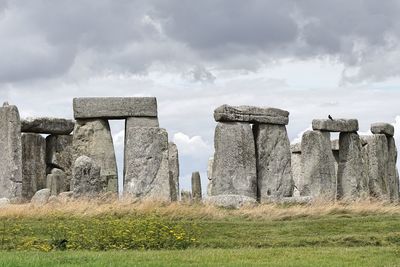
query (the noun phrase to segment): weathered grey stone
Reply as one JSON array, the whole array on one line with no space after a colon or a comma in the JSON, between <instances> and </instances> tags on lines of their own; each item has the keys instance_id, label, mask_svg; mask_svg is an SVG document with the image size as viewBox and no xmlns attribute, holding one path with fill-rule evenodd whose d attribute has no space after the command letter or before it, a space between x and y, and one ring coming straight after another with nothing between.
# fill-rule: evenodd
<instances>
[{"instance_id":1,"label":"weathered grey stone","mask_svg":"<svg viewBox=\"0 0 400 267\"><path fill-rule=\"evenodd\" d=\"M66 203L71 201L72 199L73 201L73 192L71 191L66 191L68 192L63 192L59 193L58 198L62 203Z\"/></svg>"},{"instance_id":2,"label":"weathered grey stone","mask_svg":"<svg viewBox=\"0 0 400 267\"><path fill-rule=\"evenodd\" d=\"M156 98L152 97L90 97L88 98L74 98L73 101L74 117L77 119L99 118L116 119L124 119L130 117L157 117L157 103Z\"/></svg>"},{"instance_id":3,"label":"weathered grey stone","mask_svg":"<svg viewBox=\"0 0 400 267\"><path fill-rule=\"evenodd\" d=\"M313 198L309 196L295 196L291 197L286 197L278 199L275 199L271 198L270 201L266 201L268 202L276 204L307 204L312 202L313 200Z\"/></svg>"},{"instance_id":4,"label":"weathered grey stone","mask_svg":"<svg viewBox=\"0 0 400 267\"><path fill-rule=\"evenodd\" d=\"M254 138L250 124L246 123L219 123L216 125L214 143L215 141L215 150L212 177L212 189L211 196L224 195L241 195L256 199L257 197L257 183L256 162Z\"/></svg>"},{"instance_id":5,"label":"weathered grey stone","mask_svg":"<svg viewBox=\"0 0 400 267\"><path fill-rule=\"evenodd\" d=\"M291 169L291 162L290 143L287 134L286 127L282 125L262 124L253 125L253 129L255 140L256 150L257 170L258 192L258 199L262 204L266 198L279 198L292 196L294 184Z\"/></svg>"},{"instance_id":6,"label":"weathered grey stone","mask_svg":"<svg viewBox=\"0 0 400 267\"><path fill-rule=\"evenodd\" d=\"M67 187L67 182L71 181L67 180L67 176L63 170L56 168L51 169L51 173L47 175L47 177L46 188L50 188L51 195L57 195L62 192L68 191L70 187L69 183Z\"/></svg>"},{"instance_id":7,"label":"weathered grey stone","mask_svg":"<svg viewBox=\"0 0 400 267\"><path fill-rule=\"evenodd\" d=\"M300 196L300 190L302 187L303 178L302 180L301 160L301 152L294 152L292 153L291 154L291 164L293 181L294 183L293 196L296 197ZM294 150L297 151L299 150Z\"/></svg>"},{"instance_id":8,"label":"weathered grey stone","mask_svg":"<svg viewBox=\"0 0 400 267\"><path fill-rule=\"evenodd\" d=\"M77 120L74 131L73 140L73 152L72 163L79 157L83 155L91 158L99 166L101 166L101 180L105 181L105 189L112 188L113 192L117 192L117 188L115 188L115 182L118 178L117 166L112 137L108 121L100 119L94 119L90 120Z\"/></svg>"},{"instance_id":9,"label":"weathered grey stone","mask_svg":"<svg viewBox=\"0 0 400 267\"><path fill-rule=\"evenodd\" d=\"M340 133L339 141L340 143L339 159L339 163L337 177L337 192L338 198L345 199L357 199L360 195L361 184L364 179L362 151L362 147L360 139L357 133Z\"/></svg>"},{"instance_id":10,"label":"weathered grey stone","mask_svg":"<svg viewBox=\"0 0 400 267\"><path fill-rule=\"evenodd\" d=\"M312 126L313 130L317 130L335 132L354 132L358 131L359 128L357 119L337 119L333 120L325 119L314 119L312 122Z\"/></svg>"},{"instance_id":11,"label":"weathered grey stone","mask_svg":"<svg viewBox=\"0 0 400 267\"><path fill-rule=\"evenodd\" d=\"M40 190L35 193L31 200L31 204L35 205L36 206L41 206L46 204L47 203L50 196L50 189L46 188Z\"/></svg>"},{"instance_id":12,"label":"weathered grey stone","mask_svg":"<svg viewBox=\"0 0 400 267\"><path fill-rule=\"evenodd\" d=\"M223 105L214 110L214 119L218 122L242 122L261 123L276 124L283 125L287 125L289 121L289 112L287 111L275 108L263 108L251 106L235 106Z\"/></svg>"},{"instance_id":13,"label":"weathered grey stone","mask_svg":"<svg viewBox=\"0 0 400 267\"><path fill-rule=\"evenodd\" d=\"M56 168L60 169L64 171L66 175L65 186L66 186L63 190L67 191L69 190L72 173L72 159L73 149L72 145L73 141L73 135L50 135L46 137L46 162L49 169Z\"/></svg>"},{"instance_id":14,"label":"weathered grey stone","mask_svg":"<svg viewBox=\"0 0 400 267\"><path fill-rule=\"evenodd\" d=\"M302 154L301 165L303 176L303 186L300 191L301 196L310 196L321 199L334 200L336 197L336 185L337 187L334 159L331 148L330 136L330 132L312 131L308 131L303 134L302 141Z\"/></svg>"},{"instance_id":15,"label":"weathered grey stone","mask_svg":"<svg viewBox=\"0 0 400 267\"><path fill-rule=\"evenodd\" d=\"M257 202L254 198L242 195L236 195L228 194L226 195L210 196L205 199L205 203L206 203L220 207L227 208L237 209L243 206L247 206L248 205L253 206L257 204Z\"/></svg>"},{"instance_id":16,"label":"weathered grey stone","mask_svg":"<svg viewBox=\"0 0 400 267\"><path fill-rule=\"evenodd\" d=\"M389 193L391 201L396 202L399 200L399 182L397 169L396 165L397 161L397 150L395 142L395 140L392 136L388 136L390 137L387 137L388 145L388 179L387 190Z\"/></svg>"},{"instance_id":17,"label":"weathered grey stone","mask_svg":"<svg viewBox=\"0 0 400 267\"><path fill-rule=\"evenodd\" d=\"M104 192L107 185L106 181L101 178L101 167L96 164L94 160L86 156L81 156L76 159L73 165L73 173L71 187L74 197L87 196L94 196L100 193Z\"/></svg>"},{"instance_id":18,"label":"weathered grey stone","mask_svg":"<svg viewBox=\"0 0 400 267\"><path fill-rule=\"evenodd\" d=\"M46 142L44 137L39 134L33 133L24 133L21 138L22 144L22 197L27 200L30 200L37 191L46 187L46 164L45 160L46 156Z\"/></svg>"},{"instance_id":19,"label":"weathered grey stone","mask_svg":"<svg viewBox=\"0 0 400 267\"><path fill-rule=\"evenodd\" d=\"M202 193L201 180L199 172L193 172L191 177L192 187L192 194L193 200L198 201L200 201L202 198Z\"/></svg>"},{"instance_id":20,"label":"weathered grey stone","mask_svg":"<svg viewBox=\"0 0 400 267\"><path fill-rule=\"evenodd\" d=\"M295 143L297 144L292 144L290 145L290 149L291 153L301 153L301 143Z\"/></svg>"},{"instance_id":21,"label":"weathered grey stone","mask_svg":"<svg viewBox=\"0 0 400 267\"><path fill-rule=\"evenodd\" d=\"M387 199L388 195L387 187L388 181L388 144L387 140L386 135L382 134L375 134L368 140L368 172L370 195L382 199Z\"/></svg>"},{"instance_id":22,"label":"weathered grey stone","mask_svg":"<svg viewBox=\"0 0 400 267\"><path fill-rule=\"evenodd\" d=\"M332 140L331 143L331 147L332 151L339 151L339 147L340 147L339 143L339 139L334 139L336 140Z\"/></svg>"},{"instance_id":23,"label":"weathered grey stone","mask_svg":"<svg viewBox=\"0 0 400 267\"><path fill-rule=\"evenodd\" d=\"M157 117L130 117L126 119L131 127L159 127L159 122Z\"/></svg>"},{"instance_id":24,"label":"weathered grey stone","mask_svg":"<svg viewBox=\"0 0 400 267\"><path fill-rule=\"evenodd\" d=\"M21 197L22 189L22 175L21 126L20 119L18 110L16 106L9 106L6 102L0 109L0 145L1 149L0 158L0 197L12 198Z\"/></svg>"},{"instance_id":25,"label":"weathered grey stone","mask_svg":"<svg viewBox=\"0 0 400 267\"><path fill-rule=\"evenodd\" d=\"M69 135L73 131L74 127L74 121L68 119L58 118L41 117L37 118L28 118L21 120L21 132L40 133L46 134L65 135Z\"/></svg>"},{"instance_id":26,"label":"weathered grey stone","mask_svg":"<svg viewBox=\"0 0 400 267\"><path fill-rule=\"evenodd\" d=\"M10 200L7 198L0 198L0 208L1 208L5 207L11 204Z\"/></svg>"},{"instance_id":27,"label":"weathered grey stone","mask_svg":"<svg viewBox=\"0 0 400 267\"><path fill-rule=\"evenodd\" d=\"M192 195L190 191L188 191L182 190L181 193L181 202L187 203L191 203L192 201Z\"/></svg>"},{"instance_id":28,"label":"weathered grey stone","mask_svg":"<svg viewBox=\"0 0 400 267\"><path fill-rule=\"evenodd\" d=\"M49 198L47 203L51 205L56 205L64 203L55 195L51 195Z\"/></svg>"},{"instance_id":29,"label":"weathered grey stone","mask_svg":"<svg viewBox=\"0 0 400 267\"><path fill-rule=\"evenodd\" d=\"M170 185L171 193L171 197L172 201L177 201L179 196L179 165L178 150L176 144L170 141L168 151L169 149L169 170L171 186Z\"/></svg>"},{"instance_id":30,"label":"weathered grey stone","mask_svg":"<svg viewBox=\"0 0 400 267\"><path fill-rule=\"evenodd\" d=\"M371 132L374 134L385 134L390 136L394 136L394 126L388 123L374 123L372 124L371 125Z\"/></svg>"},{"instance_id":31,"label":"weathered grey stone","mask_svg":"<svg viewBox=\"0 0 400 267\"><path fill-rule=\"evenodd\" d=\"M214 158L212 157L210 157L208 161L207 172L208 181L207 186L207 196L211 196L212 186L212 173Z\"/></svg>"},{"instance_id":32,"label":"weathered grey stone","mask_svg":"<svg viewBox=\"0 0 400 267\"><path fill-rule=\"evenodd\" d=\"M360 136L360 139L362 147L361 152L363 164L363 167L361 171L363 173L362 177L363 179L360 184L360 198L369 198L370 194L369 185L369 151L369 146L367 140L368 139L364 137L366 136Z\"/></svg>"},{"instance_id":33,"label":"weathered grey stone","mask_svg":"<svg viewBox=\"0 0 400 267\"><path fill-rule=\"evenodd\" d=\"M153 127L132 127L127 120L125 131L125 159L124 182L124 192L128 195L138 198L149 198L167 201L171 201L171 196L168 153L168 136L165 129Z\"/></svg>"}]
</instances>

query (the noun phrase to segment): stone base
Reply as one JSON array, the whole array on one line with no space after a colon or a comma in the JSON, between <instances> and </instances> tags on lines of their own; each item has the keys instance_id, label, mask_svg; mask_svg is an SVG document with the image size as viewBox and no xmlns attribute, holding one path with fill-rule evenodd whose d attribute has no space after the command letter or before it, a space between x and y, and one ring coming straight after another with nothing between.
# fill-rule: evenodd
<instances>
[{"instance_id":1,"label":"stone base","mask_svg":"<svg viewBox=\"0 0 400 267\"><path fill-rule=\"evenodd\" d=\"M242 195L219 195L217 196L209 196L206 200L205 198L204 203L226 208L232 208L237 209L245 205L256 205L257 203L256 199Z\"/></svg>"}]
</instances>

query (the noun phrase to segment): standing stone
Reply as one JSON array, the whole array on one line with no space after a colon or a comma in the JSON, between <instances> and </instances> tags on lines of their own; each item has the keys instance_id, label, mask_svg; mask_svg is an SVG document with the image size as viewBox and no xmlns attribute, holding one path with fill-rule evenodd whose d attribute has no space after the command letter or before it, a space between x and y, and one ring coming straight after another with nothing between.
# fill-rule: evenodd
<instances>
[{"instance_id":1,"label":"standing stone","mask_svg":"<svg viewBox=\"0 0 400 267\"><path fill-rule=\"evenodd\" d=\"M33 133L22 134L21 142L22 140L22 197L27 200L30 200L37 191L46 187L46 165L45 161L46 155L46 142L44 137L39 134Z\"/></svg>"},{"instance_id":2,"label":"standing stone","mask_svg":"<svg viewBox=\"0 0 400 267\"><path fill-rule=\"evenodd\" d=\"M22 155L21 148L21 126L19 114L17 107L12 105L8 105L8 103L4 103L3 107L0 108L0 147L1 151L0 156L0 198L4 197L9 199L21 197L22 189Z\"/></svg>"},{"instance_id":3,"label":"standing stone","mask_svg":"<svg viewBox=\"0 0 400 267\"><path fill-rule=\"evenodd\" d=\"M76 159L73 165L73 174L72 181L71 185L74 197L87 196L95 196L95 195L103 192L107 185L104 179L101 178L101 167L96 164L94 160L86 156L81 156Z\"/></svg>"},{"instance_id":4,"label":"standing stone","mask_svg":"<svg viewBox=\"0 0 400 267\"><path fill-rule=\"evenodd\" d=\"M390 195L390 197L391 201L396 202L399 200L399 184L398 173L396 165L397 161L397 150L395 142L395 139L391 136L387 136L388 146L388 187L387 189Z\"/></svg>"},{"instance_id":5,"label":"standing stone","mask_svg":"<svg viewBox=\"0 0 400 267\"><path fill-rule=\"evenodd\" d=\"M304 182L302 189L300 191L301 196L308 196L325 199L332 200L336 199L336 189L337 185L335 168L334 163L334 159L331 148L330 136L330 132L312 131L308 131L303 134L301 146L302 156L301 164Z\"/></svg>"},{"instance_id":6,"label":"standing stone","mask_svg":"<svg viewBox=\"0 0 400 267\"><path fill-rule=\"evenodd\" d=\"M215 132L215 150L212 177L212 187L211 196L230 195L235 195L244 196L255 200L257 197L257 181L256 162L254 138L250 124L237 122L235 123L223 123L221 122L217 124Z\"/></svg>"},{"instance_id":7,"label":"standing stone","mask_svg":"<svg viewBox=\"0 0 400 267\"><path fill-rule=\"evenodd\" d=\"M299 197L300 195L300 188L302 188L302 183L303 183L302 179L301 162L301 144L299 143L297 144L291 145L291 163L292 173L294 185L293 196L295 197Z\"/></svg>"},{"instance_id":8,"label":"standing stone","mask_svg":"<svg viewBox=\"0 0 400 267\"><path fill-rule=\"evenodd\" d=\"M287 134L286 127L282 125L262 124L253 125L253 128L256 145L257 174L258 186L258 198L261 203L269 201L271 199L278 199L284 197L290 197L293 193L293 180L291 170L291 166L290 143Z\"/></svg>"},{"instance_id":9,"label":"standing stone","mask_svg":"<svg viewBox=\"0 0 400 267\"><path fill-rule=\"evenodd\" d=\"M211 196L212 186L212 173L214 158L212 157L210 157L208 161L207 172L208 181L207 188L207 196Z\"/></svg>"},{"instance_id":10,"label":"standing stone","mask_svg":"<svg viewBox=\"0 0 400 267\"><path fill-rule=\"evenodd\" d=\"M368 140L368 171L369 183L370 195L382 199L386 199L388 196L387 186L388 182L388 144L386 136L383 134L375 134Z\"/></svg>"},{"instance_id":11,"label":"standing stone","mask_svg":"<svg viewBox=\"0 0 400 267\"><path fill-rule=\"evenodd\" d=\"M359 135L356 133L340 133L339 141L340 145L339 158L339 163L337 176L338 188L337 186L338 194L338 198L349 199L354 199L359 197L360 195L361 184L364 179L362 151L361 141Z\"/></svg>"},{"instance_id":12,"label":"standing stone","mask_svg":"<svg viewBox=\"0 0 400 267\"><path fill-rule=\"evenodd\" d=\"M176 144L175 144L171 142L169 144L169 169L171 185L170 187L171 189L171 197L172 201L177 201L179 196L179 165L178 150Z\"/></svg>"},{"instance_id":13,"label":"standing stone","mask_svg":"<svg viewBox=\"0 0 400 267\"><path fill-rule=\"evenodd\" d=\"M67 176L63 170L56 168L51 169L51 173L47 175L47 177L46 188L50 188L51 195L58 195L59 193L68 191L70 187L69 180L67 180Z\"/></svg>"},{"instance_id":14,"label":"standing stone","mask_svg":"<svg viewBox=\"0 0 400 267\"><path fill-rule=\"evenodd\" d=\"M192 185L192 192L193 200L197 201L201 201L202 197L201 179L200 176L199 172L193 172L192 175L191 179Z\"/></svg>"},{"instance_id":15,"label":"standing stone","mask_svg":"<svg viewBox=\"0 0 400 267\"><path fill-rule=\"evenodd\" d=\"M83 155L89 157L99 166L101 166L101 178L105 183L105 189L112 192L117 192L117 179L118 179L116 159L115 155L113 142L108 121L101 119L92 119L88 120L77 120L75 126L73 138L73 152L72 163L79 157Z\"/></svg>"},{"instance_id":16,"label":"standing stone","mask_svg":"<svg viewBox=\"0 0 400 267\"><path fill-rule=\"evenodd\" d=\"M363 179L360 184L360 198L369 198L370 194L369 183L369 147L368 143L371 137L372 136L360 136L361 143L362 147L361 153L362 155L363 167L361 171L362 171L363 175L362 174Z\"/></svg>"},{"instance_id":17,"label":"standing stone","mask_svg":"<svg viewBox=\"0 0 400 267\"><path fill-rule=\"evenodd\" d=\"M124 182L124 191L126 194L136 198L149 198L161 200L171 201L171 194L169 168L168 143L168 136L165 129L154 127L138 127L131 125L129 120L127 120L125 130L125 159Z\"/></svg>"},{"instance_id":18,"label":"standing stone","mask_svg":"<svg viewBox=\"0 0 400 267\"><path fill-rule=\"evenodd\" d=\"M73 139L73 135L50 135L46 137L46 164L50 170L54 168L60 169L64 171L67 177L65 181L66 188L65 192L69 190L72 173L72 154L73 146L72 148Z\"/></svg>"}]
</instances>

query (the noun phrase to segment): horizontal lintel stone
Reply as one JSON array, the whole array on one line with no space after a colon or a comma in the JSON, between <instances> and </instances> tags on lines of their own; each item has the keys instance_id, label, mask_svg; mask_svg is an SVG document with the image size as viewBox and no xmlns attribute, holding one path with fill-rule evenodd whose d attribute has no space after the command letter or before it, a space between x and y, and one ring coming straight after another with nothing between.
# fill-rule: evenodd
<instances>
[{"instance_id":1,"label":"horizontal lintel stone","mask_svg":"<svg viewBox=\"0 0 400 267\"><path fill-rule=\"evenodd\" d=\"M312 126L313 130L327 131L332 132L355 132L359 130L358 120L356 119L336 119L332 120L328 119L314 119L312 122Z\"/></svg>"},{"instance_id":2,"label":"horizontal lintel stone","mask_svg":"<svg viewBox=\"0 0 400 267\"><path fill-rule=\"evenodd\" d=\"M21 132L40 133L45 134L64 135L68 135L72 132L74 128L75 122L72 120L61 118L40 117L36 118L29 118L21 120Z\"/></svg>"},{"instance_id":3,"label":"horizontal lintel stone","mask_svg":"<svg viewBox=\"0 0 400 267\"><path fill-rule=\"evenodd\" d=\"M264 108L252 106L235 106L223 105L214 110L214 117L215 121L220 122L240 122L259 123L274 124L283 125L287 125L289 121L289 112L287 111L275 108Z\"/></svg>"},{"instance_id":4,"label":"horizontal lintel stone","mask_svg":"<svg viewBox=\"0 0 400 267\"><path fill-rule=\"evenodd\" d=\"M394 126L388 123L374 123L372 124L371 125L371 132L374 134L385 134L390 136L394 136Z\"/></svg>"},{"instance_id":5,"label":"horizontal lintel stone","mask_svg":"<svg viewBox=\"0 0 400 267\"><path fill-rule=\"evenodd\" d=\"M73 103L74 117L77 119L99 118L114 119L123 119L131 117L157 117L157 102L155 97L86 97L82 98L74 98Z\"/></svg>"}]
</instances>

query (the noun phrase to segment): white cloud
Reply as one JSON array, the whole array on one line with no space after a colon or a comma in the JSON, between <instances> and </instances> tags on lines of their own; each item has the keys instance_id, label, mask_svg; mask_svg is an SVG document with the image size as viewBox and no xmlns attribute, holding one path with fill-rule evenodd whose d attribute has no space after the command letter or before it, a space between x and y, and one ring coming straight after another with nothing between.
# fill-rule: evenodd
<instances>
[{"instance_id":1,"label":"white cloud","mask_svg":"<svg viewBox=\"0 0 400 267\"><path fill-rule=\"evenodd\" d=\"M291 142L291 144L294 144L301 143L302 138L303 134L307 131L312 130L312 126L311 125L305 129L297 134L297 135Z\"/></svg>"},{"instance_id":2,"label":"white cloud","mask_svg":"<svg viewBox=\"0 0 400 267\"><path fill-rule=\"evenodd\" d=\"M179 132L174 134L173 138L173 142L177 145L180 155L185 156L190 156L194 158L201 158L207 155L210 155L212 150L211 146L204 141L201 136L195 136L191 137L181 132Z\"/></svg>"}]
</instances>

